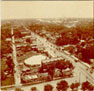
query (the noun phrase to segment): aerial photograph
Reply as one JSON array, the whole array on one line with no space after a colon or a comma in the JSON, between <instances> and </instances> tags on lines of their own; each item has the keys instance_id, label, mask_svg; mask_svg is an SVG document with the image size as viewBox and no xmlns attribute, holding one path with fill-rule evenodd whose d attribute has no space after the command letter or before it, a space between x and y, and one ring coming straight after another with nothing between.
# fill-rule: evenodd
<instances>
[{"instance_id":1,"label":"aerial photograph","mask_svg":"<svg viewBox=\"0 0 94 91\"><path fill-rule=\"evenodd\" d=\"M3 91L94 91L94 14L93 1L2 1L1 4L1 40L0 38L1 46L0 50L1 52L1 70L0 68L1 74L0 82L1 86L0 89Z\"/></svg>"}]
</instances>

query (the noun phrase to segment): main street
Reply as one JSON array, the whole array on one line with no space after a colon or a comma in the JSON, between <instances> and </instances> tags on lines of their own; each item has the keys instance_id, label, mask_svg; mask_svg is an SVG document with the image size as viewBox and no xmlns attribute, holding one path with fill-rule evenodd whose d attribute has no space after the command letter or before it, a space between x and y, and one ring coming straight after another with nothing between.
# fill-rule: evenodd
<instances>
[{"instance_id":1,"label":"main street","mask_svg":"<svg viewBox=\"0 0 94 91\"><path fill-rule=\"evenodd\" d=\"M37 34L28 29L24 26L25 30L30 31L31 31L31 36L35 38L36 38L36 43L38 46L41 42L42 46L46 49L44 50L48 50L46 51L53 57L57 57L61 56L65 58L67 60L71 61L74 66L75 66L77 70L75 70L75 74L76 72L77 74L78 70L82 73L83 73L84 77L85 75L86 81L87 79L90 83L94 84L94 78L93 77L87 69L86 71L87 67L85 65L80 62L80 61L76 63L74 58L72 56L74 55L68 55L63 51L61 51L59 47L54 44L53 44L50 42L45 38L41 37ZM80 74L80 73L79 72L79 74Z\"/></svg>"}]
</instances>

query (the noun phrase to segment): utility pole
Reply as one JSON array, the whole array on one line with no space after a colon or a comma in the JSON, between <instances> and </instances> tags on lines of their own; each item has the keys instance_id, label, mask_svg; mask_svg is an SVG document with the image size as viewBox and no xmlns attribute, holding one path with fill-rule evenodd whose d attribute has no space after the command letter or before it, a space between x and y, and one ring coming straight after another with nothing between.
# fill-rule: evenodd
<instances>
[{"instance_id":1,"label":"utility pole","mask_svg":"<svg viewBox=\"0 0 94 91\"><path fill-rule=\"evenodd\" d=\"M16 87L21 85L20 76L19 69L18 68L18 64L16 56L16 49L15 45L14 32L13 27L11 25L11 29L12 39L12 43L13 55L13 61L15 65L14 68L14 73L15 71L14 75L15 85Z\"/></svg>"}]
</instances>

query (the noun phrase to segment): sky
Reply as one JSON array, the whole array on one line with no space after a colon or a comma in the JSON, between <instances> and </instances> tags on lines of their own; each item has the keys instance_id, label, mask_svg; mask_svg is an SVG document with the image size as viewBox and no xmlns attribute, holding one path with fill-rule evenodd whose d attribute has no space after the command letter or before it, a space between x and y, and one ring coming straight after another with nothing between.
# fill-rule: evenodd
<instances>
[{"instance_id":1,"label":"sky","mask_svg":"<svg viewBox=\"0 0 94 91\"><path fill-rule=\"evenodd\" d=\"M68 18L66 17L70 18L68 17L75 18L93 18L93 1L2 1L1 4L1 19L15 19L30 18L66 18L64 17Z\"/></svg>"}]
</instances>

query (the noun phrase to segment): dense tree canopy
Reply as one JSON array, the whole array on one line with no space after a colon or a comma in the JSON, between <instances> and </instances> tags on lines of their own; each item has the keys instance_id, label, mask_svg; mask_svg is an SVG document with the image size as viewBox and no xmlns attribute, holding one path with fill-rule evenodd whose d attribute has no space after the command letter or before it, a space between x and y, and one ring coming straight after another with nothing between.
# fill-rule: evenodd
<instances>
[{"instance_id":1,"label":"dense tree canopy","mask_svg":"<svg viewBox=\"0 0 94 91\"><path fill-rule=\"evenodd\" d=\"M12 52L11 44L5 40L7 39L5 38L11 38L11 33L10 29L11 25L9 24L5 24L1 26L1 56L2 58L3 54L10 53Z\"/></svg>"},{"instance_id":2,"label":"dense tree canopy","mask_svg":"<svg viewBox=\"0 0 94 91\"><path fill-rule=\"evenodd\" d=\"M60 46L68 44L76 44L80 41L78 40L81 39L88 40L90 38L94 38L94 25L92 21L91 22L87 22L87 24L83 23L82 24L80 23L76 25L78 26L70 28L65 31L64 31L61 33L62 37L57 38L56 44Z\"/></svg>"},{"instance_id":3,"label":"dense tree canopy","mask_svg":"<svg viewBox=\"0 0 94 91\"><path fill-rule=\"evenodd\" d=\"M90 64L91 63L89 59L94 59L94 46L91 46L85 49L82 49L81 51L83 59L83 61L84 61Z\"/></svg>"},{"instance_id":4,"label":"dense tree canopy","mask_svg":"<svg viewBox=\"0 0 94 91\"><path fill-rule=\"evenodd\" d=\"M56 87L58 91L67 91L68 87L69 87L67 81L64 80L60 81L58 84L57 82L57 87Z\"/></svg>"}]
</instances>

